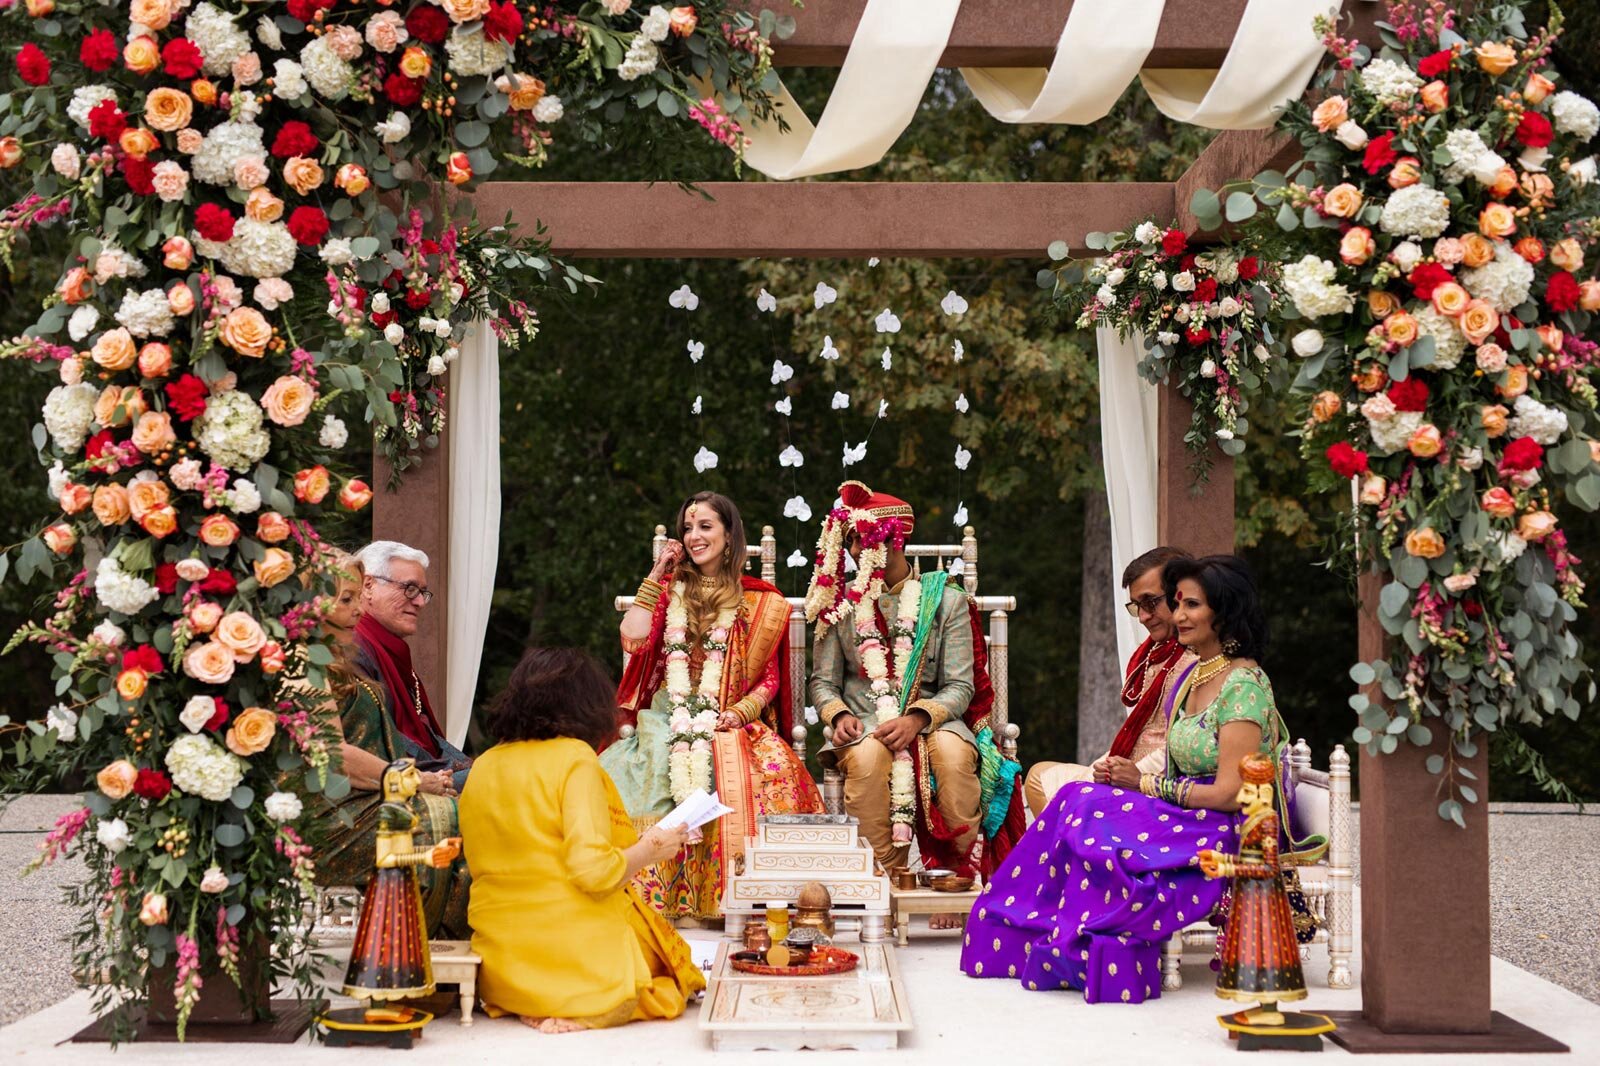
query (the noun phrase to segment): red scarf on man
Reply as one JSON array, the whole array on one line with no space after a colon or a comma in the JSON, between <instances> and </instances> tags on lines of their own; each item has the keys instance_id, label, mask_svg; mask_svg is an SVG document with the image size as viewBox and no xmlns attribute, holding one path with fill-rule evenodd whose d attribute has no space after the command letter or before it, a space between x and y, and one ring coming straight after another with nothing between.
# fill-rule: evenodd
<instances>
[{"instance_id":1,"label":"red scarf on man","mask_svg":"<svg viewBox=\"0 0 1600 1066\"><path fill-rule=\"evenodd\" d=\"M390 696L391 708L398 730L432 755L439 756L440 750L435 738L441 734L424 685L413 669L410 647L402 638L392 633L370 614L363 614L358 623L356 633L359 645L371 655L380 673L379 679ZM414 697L412 687L413 681L416 686Z\"/></svg>"},{"instance_id":2,"label":"red scarf on man","mask_svg":"<svg viewBox=\"0 0 1600 1066\"><path fill-rule=\"evenodd\" d=\"M1122 694L1123 704L1131 709L1110 746L1110 755L1125 758L1130 758L1139 738L1159 704L1165 676L1185 650L1180 642L1174 639L1157 644L1147 637L1129 662ZM1144 677L1147 668L1154 666L1158 668L1146 685Z\"/></svg>"}]
</instances>

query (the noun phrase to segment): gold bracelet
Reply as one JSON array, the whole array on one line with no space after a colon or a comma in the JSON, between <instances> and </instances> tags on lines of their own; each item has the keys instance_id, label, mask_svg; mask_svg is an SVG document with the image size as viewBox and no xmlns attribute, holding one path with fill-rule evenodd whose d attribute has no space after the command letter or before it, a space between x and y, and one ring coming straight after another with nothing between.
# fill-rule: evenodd
<instances>
[{"instance_id":1,"label":"gold bracelet","mask_svg":"<svg viewBox=\"0 0 1600 1066\"><path fill-rule=\"evenodd\" d=\"M1140 777L1139 789L1142 794L1148 797L1155 798L1154 784L1155 774L1143 773Z\"/></svg>"},{"instance_id":2,"label":"gold bracelet","mask_svg":"<svg viewBox=\"0 0 1600 1066\"><path fill-rule=\"evenodd\" d=\"M641 585L634 598L634 605L652 613L659 602L663 589L659 583L647 578Z\"/></svg>"}]
</instances>

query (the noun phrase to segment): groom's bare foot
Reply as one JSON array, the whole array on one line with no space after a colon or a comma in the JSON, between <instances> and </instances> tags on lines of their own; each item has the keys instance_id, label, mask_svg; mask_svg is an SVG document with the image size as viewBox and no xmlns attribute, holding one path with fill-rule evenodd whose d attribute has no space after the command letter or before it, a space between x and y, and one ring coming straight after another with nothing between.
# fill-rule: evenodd
<instances>
[{"instance_id":1,"label":"groom's bare foot","mask_svg":"<svg viewBox=\"0 0 1600 1066\"><path fill-rule=\"evenodd\" d=\"M560 1034L584 1031L586 1027L581 1023L571 1019L551 1017L545 1019L538 1027L539 1031L546 1034Z\"/></svg>"},{"instance_id":2,"label":"groom's bare foot","mask_svg":"<svg viewBox=\"0 0 1600 1066\"><path fill-rule=\"evenodd\" d=\"M930 915L930 928L934 930L951 930L964 928L967 915L956 913L942 913Z\"/></svg>"}]
</instances>

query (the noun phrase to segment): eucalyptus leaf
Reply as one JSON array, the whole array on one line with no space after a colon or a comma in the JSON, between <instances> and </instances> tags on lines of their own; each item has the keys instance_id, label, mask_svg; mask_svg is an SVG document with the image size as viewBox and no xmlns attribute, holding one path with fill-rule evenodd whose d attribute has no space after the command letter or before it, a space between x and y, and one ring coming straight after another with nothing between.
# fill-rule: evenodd
<instances>
[{"instance_id":1,"label":"eucalyptus leaf","mask_svg":"<svg viewBox=\"0 0 1600 1066\"><path fill-rule=\"evenodd\" d=\"M1227 199L1225 213L1228 222L1242 222L1252 217L1257 213L1258 203L1254 196L1248 192L1237 191L1230 194Z\"/></svg>"}]
</instances>

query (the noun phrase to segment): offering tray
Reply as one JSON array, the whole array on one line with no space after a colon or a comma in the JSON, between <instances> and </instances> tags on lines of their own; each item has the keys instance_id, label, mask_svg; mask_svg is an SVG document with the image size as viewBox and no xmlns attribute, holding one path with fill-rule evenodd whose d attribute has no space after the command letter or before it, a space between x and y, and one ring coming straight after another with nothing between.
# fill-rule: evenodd
<instances>
[{"instance_id":1,"label":"offering tray","mask_svg":"<svg viewBox=\"0 0 1600 1066\"><path fill-rule=\"evenodd\" d=\"M857 966L859 959L854 953L837 948L825 946L813 949L807 963L787 966L773 966L757 960L761 957L755 952L742 951L730 954L728 961L732 968L743 973L771 976L792 977L824 976L849 972Z\"/></svg>"}]
</instances>

